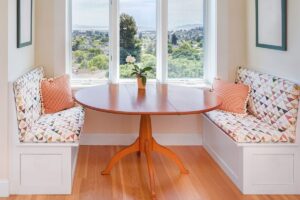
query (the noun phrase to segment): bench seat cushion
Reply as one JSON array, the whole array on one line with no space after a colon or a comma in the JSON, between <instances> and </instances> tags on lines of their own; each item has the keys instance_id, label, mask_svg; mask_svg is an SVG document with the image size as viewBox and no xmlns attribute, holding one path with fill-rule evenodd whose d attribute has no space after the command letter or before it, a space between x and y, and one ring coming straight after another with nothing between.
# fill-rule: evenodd
<instances>
[{"instance_id":1,"label":"bench seat cushion","mask_svg":"<svg viewBox=\"0 0 300 200\"><path fill-rule=\"evenodd\" d=\"M240 116L233 115L233 114L217 110L218 111L213 111L206 114L210 119L230 137L236 142L241 143L277 143L281 142L284 143L288 142L293 143L295 142L295 136L294 132L290 132L288 131L282 132L278 130L273 126L258 119L252 115Z\"/></svg>"},{"instance_id":2,"label":"bench seat cushion","mask_svg":"<svg viewBox=\"0 0 300 200\"><path fill-rule=\"evenodd\" d=\"M73 143L78 141L83 126L84 118L84 109L81 107L75 107L70 109L59 112L54 114L50 114L42 115L30 128L23 136L20 140L21 142L32 143Z\"/></svg>"},{"instance_id":3,"label":"bench seat cushion","mask_svg":"<svg viewBox=\"0 0 300 200\"><path fill-rule=\"evenodd\" d=\"M237 75L237 82L245 84L251 86L251 92L249 100L248 112L253 115L262 122L266 123L272 126L277 130L281 132L293 132L294 136L296 133L296 128L298 112L299 108L300 90L300 86L297 84L287 80L271 75L258 72L245 68L239 68Z\"/></svg>"}]
</instances>

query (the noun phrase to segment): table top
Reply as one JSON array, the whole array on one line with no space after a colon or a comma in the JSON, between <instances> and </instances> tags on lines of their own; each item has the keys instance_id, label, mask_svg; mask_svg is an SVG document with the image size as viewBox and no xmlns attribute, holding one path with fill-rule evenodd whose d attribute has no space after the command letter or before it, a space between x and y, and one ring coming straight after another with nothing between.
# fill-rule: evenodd
<instances>
[{"instance_id":1,"label":"table top","mask_svg":"<svg viewBox=\"0 0 300 200\"><path fill-rule=\"evenodd\" d=\"M75 95L76 102L86 107L97 111L120 114L137 115L145 114L156 115L173 115L194 114L198 114L211 111L218 108L221 104L221 100L216 95L209 91L196 88L163 84L147 84L146 90L138 90L136 84L121 84L117 85L113 84L98 86L78 90Z\"/></svg>"}]
</instances>

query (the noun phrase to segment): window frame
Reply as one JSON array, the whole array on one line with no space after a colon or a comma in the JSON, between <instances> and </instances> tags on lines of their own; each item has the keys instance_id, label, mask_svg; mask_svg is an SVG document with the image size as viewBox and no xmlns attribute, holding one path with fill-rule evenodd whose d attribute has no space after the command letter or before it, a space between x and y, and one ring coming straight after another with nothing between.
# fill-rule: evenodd
<instances>
[{"instance_id":1,"label":"window frame","mask_svg":"<svg viewBox=\"0 0 300 200\"><path fill-rule=\"evenodd\" d=\"M157 38L156 45L156 79L150 81L150 82L169 83L188 85L207 85L208 81L208 74L210 71L208 68L209 62L208 55L209 57L208 46L209 41L208 34L208 5L207 0L203 0L204 11L203 15L204 41L204 57L203 64L204 62L203 71L204 73L202 78L180 78L176 79L168 77L168 4L168 0L156 0L156 34ZM93 79L72 79L72 72L73 63L72 58L72 34L73 30L72 19L72 0L69 0L69 8L67 12L69 20L68 30L69 28L69 57L68 55L69 65L66 71L70 74L72 85L75 87L80 87L110 83L115 84L134 81L134 79L124 79L120 78L120 66L119 62L120 48L120 33L119 35L120 27L120 15L119 10L120 0L109 0L109 75L108 79L101 79L97 80Z\"/></svg>"}]
</instances>

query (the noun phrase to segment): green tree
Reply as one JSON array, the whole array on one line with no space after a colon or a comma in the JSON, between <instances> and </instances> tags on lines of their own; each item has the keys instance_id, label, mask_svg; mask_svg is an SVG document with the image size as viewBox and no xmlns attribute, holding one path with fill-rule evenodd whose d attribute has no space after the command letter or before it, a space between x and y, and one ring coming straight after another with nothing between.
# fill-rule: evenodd
<instances>
[{"instance_id":1,"label":"green tree","mask_svg":"<svg viewBox=\"0 0 300 200\"><path fill-rule=\"evenodd\" d=\"M146 43L145 46L144 50L145 48L145 53L148 54L155 55L156 51L156 43L151 41L152 40L148 40L144 43Z\"/></svg>"},{"instance_id":2,"label":"green tree","mask_svg":"<svg viewBox=\"0 0 300 200\"><path fill-rule=\"evenodd\" d=\"M169 77L172 78L196 78L203 77L203 64L202 60L191 60L184 58L178 58L176 59L170 59L169 62L169 71L168 69Z\"/></svg>"},{"instance_id":3,"label":"green tree","mask_svg":"<svg viewBox=\"0 0 300 200\"><path fill-rule=\"evenodd\" d=\"M171 41L173 45L177 45L178 43L178 39L175 33L173 34L172 35Z\"/></svg>"},{"instance_id":4,"label":"green tree","mask_svg":"<svg viewBox=\"0 0 300 200\"><path fill-rule=\"evenodd\" d=\"M169 41L168 43L168 54L172 54L173 52L173 46Z\"/></svg>"},{"instance_id":5,"label":"green tree","mask_svg":"<svg viewBox=\"0 0 300 200\"><path fill-rule=\"evenodd\" d=\"M88 69L92 71L100 70L104 70L108 69L108 60L107 56L106 56L102 54L98 55L94 57L89 61L88 62Z\"/></svg>"},{"instance_id":6,"label":"green tree","mask_svg":"<svg viewBox=\"0 0 300 200\"><path fill-rule=\"evenodd\" d=\"M120 77L123 78L134 78L134 75L132 75L132 67L130 65L126 64L122 64L121 66L120 64Z\"/></svg>"},{"instance_id":7,"label":"green tree","mask_svg":"<svg viewBox=\"0 0 300 200\"><path fill-rule=\"evenodd\" d=\"M156 57L154 55L148 54L143 54L142 57L142 61L144 69L146 67L150 67L154 69L148 72L147 73L147 77L150 79L155 79L156 77L156 68L155 70L156 62Z\"/></svg>"},{"instance_id":8,"label":"green tree","mask_svg":"<svg viewBox=\"0 0 300 200\"><path fill-rule=\"evenodd\" d=\"M138 63L141 59L141 40L137 39L136 36L138 29L134 18L131 16L123 13L120 17L120 64L125 64L126 62L126 57L130 55L135 57Z\"/></svg>"},{"instance_id":9,"label":"green tree","mask_svg":"<svg viewBox=\"0 0 300 200\"><path fill-rule=\"evenodd\" d=\"M82 69L87 69L88 62L85 60L84 59L81 63L79 68Z\"/></svg>"},{"instance_id":10,"label":"green tree","mask_svg":"<svg viewBox=\"0 0 300 200\"><path fill-rule=\"evenodd\" d=\"M200 49L194 48L190 42L185 41L180 43L178 48L174 49L172 53L172 58L183 58L191 60L200 60L201 58L201 53Z\"/></svg>"},{"instance_id":11,"label":"green tree","mask_svg":"<svg viewBox=\"0 0 300 200\"><path fill-rule=\"evenodd\" d=\"M82 46L86 43L85 38L84 38L80 36L79 36L75 38L72 43L72 51L75 51L80 50L81 46Z\"/></svg>"},{"instance_id":12,"label":"green tree","mask_svg":"<svg viewBox=\"0 0 300 200\"><path fill-rule=\"evenodd\" d=\"M75 64L81 64L86 58L87 57L85 51L79 50L73 52L73 56Z\"/></svg>"},{"instance_id":13,"label":"green tree","mask_svg":"<svg viewBox=\"0 0 300 200\"><path fill-rule=\"evenodd\" d=\"M93 39L92 46L95 48L99 48L101 45L101 41L96 39L94 41Z\"/></svg>"}]
</instances>

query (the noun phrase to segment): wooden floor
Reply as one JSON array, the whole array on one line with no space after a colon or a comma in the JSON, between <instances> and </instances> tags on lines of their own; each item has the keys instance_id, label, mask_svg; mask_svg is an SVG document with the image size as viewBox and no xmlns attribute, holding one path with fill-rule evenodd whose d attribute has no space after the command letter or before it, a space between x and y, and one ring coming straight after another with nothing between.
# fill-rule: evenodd
<instances>
[{"instance_id":1,"label":"wooden floor","mask_svg":"<svg viewBox=\"0 0 300 200\"><path fill-rule=\"evenodd\" d=\"M148 175L146 161L144 155L140 157L136 154L131 155L122 160L112 171L111 176L102 176L100 173L105 167L109 160L122 147L81 146L79 154L77 169L74 182L72 195L48 196L12 196L9 198L2 198L9 200L130 200L134 199L139 200L147 200L151 199L150 193L148 189ZM162 156L153 154L156 173L156 188L158 200L282 200L300 200L300 196L289 196L285 195L277 196L269 196L265 195L259 196L244 196L239 191L211 158L205 150L201 147L171 147L182 159L190 173L189 175L180 175L179 171L173 163Z\"/></svg>"}]
</instances>

